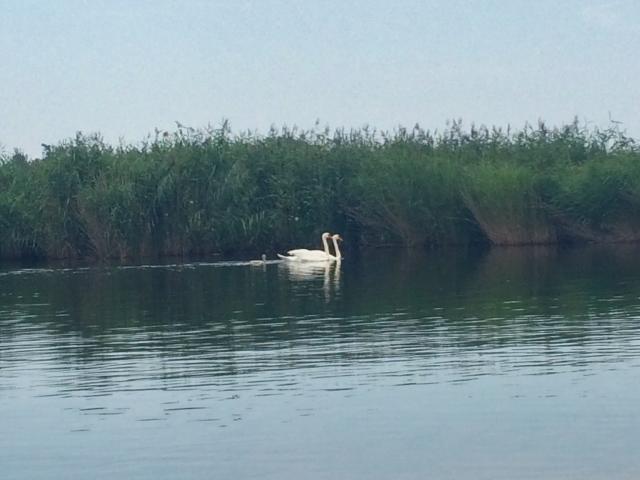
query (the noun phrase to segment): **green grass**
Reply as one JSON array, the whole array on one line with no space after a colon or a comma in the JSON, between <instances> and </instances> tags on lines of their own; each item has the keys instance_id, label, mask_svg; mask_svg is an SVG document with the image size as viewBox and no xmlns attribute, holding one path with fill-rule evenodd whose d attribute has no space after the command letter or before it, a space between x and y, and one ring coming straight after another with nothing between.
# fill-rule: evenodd
<instances>
[{"instance_id":1,"label":"green grass","mask_svg":"<svg viewBox=\"0 0 640 480\"><path fill-rule=\"evenodd\" d=\"M234 135L225 123L218 129L196 130L179 125L174 133L161 133L137 145L109 146L98 135L82 135L45 148L42 158L30 160L20 153L0 154L0 257L101 258L273 251L316 244L321 231L340 231L351 248L358 245L400 245L408 247L486 242L497 244L634 241L640 240L640 150L634 141L615 130L587 130L574 123L551 130L542 124L516 131L470 127L467 131L456 121L439 134L417 128L383 132L365 129L347 131L276 129L263 136L247 133Z\"/></svg>"}]
</instances>

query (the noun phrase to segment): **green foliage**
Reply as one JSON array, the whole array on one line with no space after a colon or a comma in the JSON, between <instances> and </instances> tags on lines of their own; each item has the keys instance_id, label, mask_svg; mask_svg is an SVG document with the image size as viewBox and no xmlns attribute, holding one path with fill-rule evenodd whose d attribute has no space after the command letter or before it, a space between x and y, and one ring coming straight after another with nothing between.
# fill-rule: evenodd
<instances>
[{"instance_id":1,"label":"green foliage","mask_svg":"<svg viewBox=\"0 0 640 480\"><path fill-rule=\"evenodd\" d=\"M347 208L347 212L355 222L363 228L365 237L371 242L400 243L409 246L444 243L464 243L469 241L474 231L468 227L469 216L464 206L460 193L459 172L454 163L445 156L436 155L423 145L409 141L386 144L375 150L361 166L349 184L353 200Z\"/></svg>"},{"instance_id":2,"label":"green foliage","mask_svg":"<svg viewBox=\"0 0 640 480\"><path fill-rule=\"evenodd\" d=\"M467 206L485 234L493 243L507 245L554 243L556 239L555 230L548 218L542 201L539 177L531 168L520 164L499 164L481 163L466 168L463 195Z\"/></svg>"},{"instance_id":3,"label":"green foliage","mask_svg":"<svg viewBox=\"0 0 640 480\"><path fill-rule=\"evenodd\" d=\"M249 132L233 136L226 123L217 129L196 130L180 125L174 133L161 132L139 145L108 146L96 135L80 135L54 146L46 146L42 159L28 160L22 153L0 154L0 257L129 257L226 253L242 250L256 252L316 245L321 231L340 231L350 244L422 246L486 241L498 244L549 243L559 241L627 241L640 239L640 152L634 141L615 129L589 131L574 123L552 130L541 124L515 132L473 126L467 132L458 121L439 134L418 128L381 132L366 128L349 131L273 129L264 137Z\"/></svg>"},{"instance_id":4,"label":"green foliage","mask_svg":"<svg viewBox=\"0 0 640 480\"><path fill-rule=\"evenodd\" d=\"M574 166L566 168L562 175L563 181L558 183L557 191L551 200L553 208L557 214L559 227L566 231L566 235L579 239L594 241L640 241L640 159L637 152L629 151L617 151L609 154L600 154L592 161L578 167Z\"/></svg>"}]
</instances>

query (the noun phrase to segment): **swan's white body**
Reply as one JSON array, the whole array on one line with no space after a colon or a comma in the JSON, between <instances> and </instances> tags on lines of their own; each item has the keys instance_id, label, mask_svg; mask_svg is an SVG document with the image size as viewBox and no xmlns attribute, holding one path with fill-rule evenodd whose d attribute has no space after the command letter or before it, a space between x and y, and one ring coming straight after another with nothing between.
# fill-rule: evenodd
<instances>
[{"instance_id":1,"label":"swan's white body","mask_svg":"<svg viewBox=\"0 0 640 480\"><path fill-rule=\"evenodd\" d=\"M333 255L331 255L327 241L330 235L328 232L322 233L322 239L324 250L293 249L287 252L288 255L277 254L279 258L289 261L302 262L318 262L335 261L337 257ZM334 240L334 245L337 245L335 238Z\"/></svg>"},{"instance_id":2,"label":"swan's white body","mask_svg":"<svg viewBox=\"0 0 640 480\"><path fill-rule=\"evenodd\" d=\"M265 265L267 259L266 254L262 254L260 260L253 260L249 261L249 264L254 266Z\"/></svg>"}]
</instances>

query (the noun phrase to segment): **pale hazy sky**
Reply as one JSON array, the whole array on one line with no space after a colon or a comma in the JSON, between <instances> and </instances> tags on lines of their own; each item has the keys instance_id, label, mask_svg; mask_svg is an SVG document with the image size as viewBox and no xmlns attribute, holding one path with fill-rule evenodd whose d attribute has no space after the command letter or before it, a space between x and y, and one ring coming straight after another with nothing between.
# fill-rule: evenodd
<instances>
[{"instance_id":1,"label":"pale hazy sky","mask_svg":"<svg viewBox=\"0 0 640 480\"><path fill-rule=\"evenodd\" d=\"M462 118L465 124L510 125L517 127L543 119L552 125L570 122L575 116L596 126L607 126L609 114L637 138L640 134L640 0L485 0L481 1L355 0L211 0L138 0L0 0L0 142L6 152L16 147L35 157L41 155L41 143L56 143L78 132L101 132L109 142L138 141L155 128L173 129L176 121L198 128L229 118L234 131L257 129L264 132L273 124L311 127L318 118L322 125L356 127L366 124L383 129L419 123L427 129L443 128L447 119Z\"/></svg>"}]
</instances>

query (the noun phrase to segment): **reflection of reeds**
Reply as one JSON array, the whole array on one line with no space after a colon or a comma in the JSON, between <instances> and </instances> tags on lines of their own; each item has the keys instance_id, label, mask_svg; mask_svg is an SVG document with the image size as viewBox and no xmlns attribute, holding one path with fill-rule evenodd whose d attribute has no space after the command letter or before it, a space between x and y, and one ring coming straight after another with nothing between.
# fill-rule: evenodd
<instances>
[{"instance_id":1,"label":"reflection of reeds","mask_svg":"<svg viewBox=\"0 0 640 480\"><path fill-rule=\"evenodd\" d=\"M344 232L349 244L422 246L432 244L461 244L481 241L499 244L533 244L563 241L640 241L640 152L634 142L616 130L587 131L574 124L551 130L542 125L516 132L482 129L463 131L457 122L447 130L438 135L418 129L379 133L366 129L347 132L274 130L264 137L251 134L232 136L226 124L219 129L195 130L181 126L173 134L161 134L141 145L110 147L97 136L82 136L46 148L42 159L27 161L22 153L0 156L0 257L38 256L53 257L127 257L197 254L243 250L257 252L307 245L324 230Z\"/></svg>"}]
</instances>

